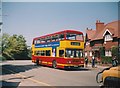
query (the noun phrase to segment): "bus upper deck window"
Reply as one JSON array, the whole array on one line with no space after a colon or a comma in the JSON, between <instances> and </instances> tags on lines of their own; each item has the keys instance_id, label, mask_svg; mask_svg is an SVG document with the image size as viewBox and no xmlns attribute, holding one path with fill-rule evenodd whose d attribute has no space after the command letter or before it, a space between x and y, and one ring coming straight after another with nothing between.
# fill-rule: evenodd
<instances>
[{"instance_id":1,"label":"bus upper deck window","mask_svg":"<svg viewBox=\"0 0 120 88\"><path fill-rule=\"evenodd\" d=\"M82 34L78 34L77 36L76 34L76 40L80 40L83 41L83 35Z\"/></svg>"},{"instance_id":2,"label":"bus upper deck window","mask_svg":"<svg viewBox=\"0 0 120 88\"><path fill-rule=\"evenodd\" d=\"M38 45L40 43L40 39L39 38L36 42Z\"/></svg>"},{"instance_id":3,"label":"bus upper deck window","mask_svg":"<svg viewBox=\"0 0 120 88\"><path fill-rule=\"evenodd\" d=\"M64 34L60 34L59 36L59 40L63 40L64 38Z\"/></svg>"},{"instance_id":4,"label":"bus upper deck window","mask_svg":"<svg viewBox=\"0 0 120 88\"><path fill-rule=\"evenodd\" d=\"M34 39L33 44L36 44L36 40L35 41Z\"/></svg>"}]
</instances>

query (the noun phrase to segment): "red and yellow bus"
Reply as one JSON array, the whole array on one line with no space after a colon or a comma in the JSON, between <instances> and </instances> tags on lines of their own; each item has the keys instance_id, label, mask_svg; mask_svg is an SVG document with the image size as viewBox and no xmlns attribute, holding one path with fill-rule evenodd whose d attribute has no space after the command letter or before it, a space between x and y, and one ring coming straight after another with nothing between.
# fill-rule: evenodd
<instances>
[{"instance_id":1,"label":"red and yellow bus","mask_svg":"<svg viewBox=\"0 0 120 88\"><path fill-rule=\"evenodd\" d=\"M37 37L33 39L32 48L32 62L36 63L38 65L43 65L52 66L54 68L62 68L66 69L69 68L84 67L84 61L83 54L84 46L84 42L83 33L79 31L73 30L66 30L62 31L54 33L39 37Z\"/></svg>"}]
</instances>

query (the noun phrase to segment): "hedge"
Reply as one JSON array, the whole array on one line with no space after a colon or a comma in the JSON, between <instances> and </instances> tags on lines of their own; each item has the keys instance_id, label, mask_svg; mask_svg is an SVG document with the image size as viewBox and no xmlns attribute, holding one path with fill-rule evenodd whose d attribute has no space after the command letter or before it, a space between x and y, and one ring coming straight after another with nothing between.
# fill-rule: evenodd
<instances>
[{"instance_id":1,"label":"hedge","mask_svg":"<svg viewBox=\"0 0 120 88\"><path fill-rule=\"evenodd\" d=\"M102 64L108 64L112 63L112 57L106 56L102 56L101 59Z\"/></svg>"}]
</instances>

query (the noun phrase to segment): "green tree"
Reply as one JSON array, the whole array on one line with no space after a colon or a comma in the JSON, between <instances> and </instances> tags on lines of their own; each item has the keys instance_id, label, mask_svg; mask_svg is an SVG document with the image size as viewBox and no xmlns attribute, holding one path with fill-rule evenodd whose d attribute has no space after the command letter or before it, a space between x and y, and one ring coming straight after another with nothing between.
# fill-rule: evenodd
<instances>
[{"instance_id":1,"label":"green tree","mask_svg":"<svg viewBox=\"0 0 120 88\"><path fill-rule=\"evenodd\" d=\"M5 33L2 35L1 41L2 39L2 45L1 43L2 47L2 55L6 57L6 58L11 57L12 57L10 54L10 50L8 49L9 47L8 42L10 41L8 41L10 36L11 35L9 35Z\"/></svg>"},{"instance_id":2,"label":"green tree","mask_svg":"<svg viewBox=\"0 0 120 88\"><path fill-rule=\"evenodd\" d=\"M2 52L3 56L7 58L8 59L27 59L28 57L28 53L27 46L25 38L21 35L13 35L11 36L7 34L3 34L2 39Z\"/></svg>"}]
</instances>

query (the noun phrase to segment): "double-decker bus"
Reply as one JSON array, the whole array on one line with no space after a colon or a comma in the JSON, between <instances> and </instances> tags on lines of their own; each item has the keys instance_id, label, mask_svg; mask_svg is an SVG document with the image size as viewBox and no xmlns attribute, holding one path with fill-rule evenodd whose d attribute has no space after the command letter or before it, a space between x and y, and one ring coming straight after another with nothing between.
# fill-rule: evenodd
<instances>
[{"instance_id":1,"label":"double-decker bus","mask_svg":"<svg viewBox=\"0 0 120 88\"><path fill-rule=\"evenodd\" d=\"M37 37L33 39L32 48L32 62L36 63L38 65L43 65L52 66L54 68L64 68L62 69L73 68L84 67L84 60L83 56L84 42L83 33L79 31L73 30L65 30L63 31L62 31L54 33L39 37Z\"/></svg>"}]
</instances>

